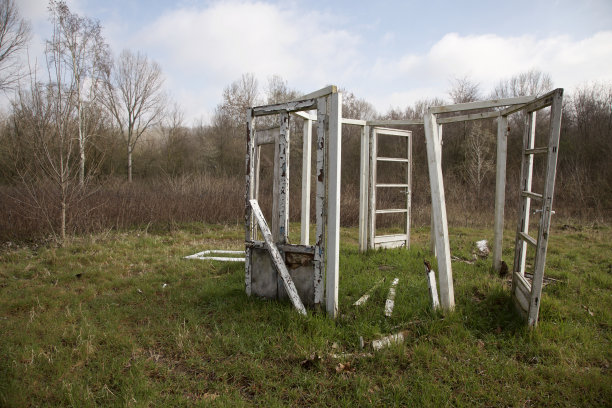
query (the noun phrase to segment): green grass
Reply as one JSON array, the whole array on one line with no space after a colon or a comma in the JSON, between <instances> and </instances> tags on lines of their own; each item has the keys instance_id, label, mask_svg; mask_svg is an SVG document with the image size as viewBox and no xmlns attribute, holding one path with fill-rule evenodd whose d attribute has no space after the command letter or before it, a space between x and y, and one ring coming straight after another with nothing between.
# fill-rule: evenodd
<instances>
[{"instance_id":1,"label":"green grass","mask_svg":"<svg viewBox=\"0 0 612 408\"><path fill-rule=\"evenodd\" d=\"M300 317L288 303L247 297L244 293L244 265L181 259L186 255L209 248L241 249L243 232L239 227L189 225L175 232L135 231L76 238L64 248L51 247L3 249L0 259L0 406L16 407L31 406L254 406L607 406L612 401L611 348L612 298L612 231L608 228L573 231L553 230L550 241L546 275L560 280L545 286L538 329L530 332L517 315L509 297L509 283L490 272L490 260L479 260L473 264L453 262L456 311L447 315L431 312L422 261L428 257L428 229L414 230L412 249L358 253L356 228L341 230L340 318L332 322L323 313ZM469 260L475 240L493 238L490 231L451 228L452 255ZM377 352L360 348L359 336L367 342L402 330L408 335L405 342ZM394 315L385 319L382 309L392 278L399 277ZM351 304L383 276L386 280L363 307L355 308ZM513 232L506 231L504 260L513 258Z\"/></svg>"}]
</instances>

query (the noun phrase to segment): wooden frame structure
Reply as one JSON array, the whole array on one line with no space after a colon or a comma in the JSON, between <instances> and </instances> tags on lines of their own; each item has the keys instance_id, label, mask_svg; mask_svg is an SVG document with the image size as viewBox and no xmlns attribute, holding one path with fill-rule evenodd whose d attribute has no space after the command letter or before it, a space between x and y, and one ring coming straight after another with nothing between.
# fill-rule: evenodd
<instances>
[{"instance_id":1,"label":"wooden frame structure","mask_svg":"<svg viewBox=\"0 0 612 408\"><path fill-rule=\"evenodd\" d=\"M521 193L522 211L518 229L513 282L513 296L533 327L537 322L553 197L563 89L559 89L538 98L532 96L491 100L428 108L422 120L360 120L341 117L342 96L335 86L330 86L290 102L251 108L247 113L247 134L245 220L246 235L245 280L247 294L269 297L289 297L297 309L302 312L303 304L316 306L324 304L329 317L336 318L338 311L341 134L343 124L361 126L359 237L360 252L376 246L375 223L376 143L371 144L381 126L390 127L412 125L424 125L432 207L432 249L437 256L440 305L444 310L454 310L454 293L442 169L442 138L443 124L486 119L497 119L497 147L493 268L499 272L501 265L505 196L508 116L518 112L526 113L527 121L523 158L539 153L548 153L545 193L541 195L530 191L530 180ZM290 113L304 118L302 178L302 201L300 245L288 244L289 180L289 121ZM259 146L274 142L275 150L272 228L269 232L257 203L257 193L259 181ZM529 146L536 111L549 106L552 111L549 144L546 148L534 148ZM312 127L317 122L316 159L316 235L314 245L309 245ZM530 199L543 199L542 216L537 240L528 236L527 231ZM525 249L528 242L536 247L534 282L528 286L524 278ZM278 115L279 128L255 131L254 122L258 116ZM527 158L522 167L523 181L531 178L532 166ZM405 244L409 247L410 203L408 198ZM386 128L383 132L406 135L411 132ZM410 166L408 166L407 194L411 195ZM411 137L405 161L411 164ZM265 240L257 240L256 223L260 228Z\"/></svg>"}]
</instances>

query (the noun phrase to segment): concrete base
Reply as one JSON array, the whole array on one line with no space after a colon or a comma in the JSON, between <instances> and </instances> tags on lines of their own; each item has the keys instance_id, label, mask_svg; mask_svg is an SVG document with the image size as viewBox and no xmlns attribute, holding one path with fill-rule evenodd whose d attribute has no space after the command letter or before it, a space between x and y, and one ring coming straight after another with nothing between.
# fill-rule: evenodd
<instances>
[{"instance_id":1,"label":"concrete base","mask_svg":"<svg viewBox=\"0 0 612 408\"><path fill-rule=\"evenodd\" d=\"M273 263L267 250L253 248L251 251L251 263L252 267L251 284L251 293L257 296L275 299L286 299L288 298L281 278L274 267ZM299 295L302 301L305 306L314 306L314 255L310 254L294 253L287 251L284 253L285 263Z\"/></svg>"}]
</instances>

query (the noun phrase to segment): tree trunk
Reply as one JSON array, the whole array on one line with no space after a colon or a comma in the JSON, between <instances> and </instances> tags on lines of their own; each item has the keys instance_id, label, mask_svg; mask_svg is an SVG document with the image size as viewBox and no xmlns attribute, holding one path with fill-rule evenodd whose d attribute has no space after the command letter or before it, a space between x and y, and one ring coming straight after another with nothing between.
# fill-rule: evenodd
<instances>
[{"instance_id":1,"label":"tree trunk","mask_svg":"<svg viewBox=\"0 0 612 408\"><path fill-rule=\"evenodd\" d=\"M79 143L79 150L80 160L79 167L80 165L79 172L79 183L81 187L84 185L85 175L85 136L83 130L82 105L81 101L79 100L77 108L78 112L78 127L79 135L78 139Z\"/></svg>"},{"instance_id":2,"label":"tree trunk","mask_svg":"<svg viewBox=\"0 0 612 408\"><path fill-rule=\"evenodd\" d=\"M131 183L132 181L132 149L128 144L128 152L127 150L128 156L128 169L127 167L128 175L128 182Z\"/></svg>"}]
</instances>

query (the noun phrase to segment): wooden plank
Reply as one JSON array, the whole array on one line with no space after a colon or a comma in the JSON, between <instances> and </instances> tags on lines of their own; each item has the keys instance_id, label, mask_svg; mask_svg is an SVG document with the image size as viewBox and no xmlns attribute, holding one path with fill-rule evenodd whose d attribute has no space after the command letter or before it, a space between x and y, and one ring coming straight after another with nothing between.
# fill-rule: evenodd
<instances>
[{"instance_id":1,"label":"wooden plank","mask_svg":"<svg viewBox=\"0 0 612 408\"><path fill-rule=\"evenodd\" d=\"M509 132L508 121L507 116L499 116L497 120L497 146L496 169L496 183L495 198L494 221L493 264L493 268L496 272L500 272L502 258L505 203L507 148L507 140Z\"/></svg>"},{"instance_id":2,"label":"wooden plank","mask_svg":"<svg viewBox=\"0 0 612 408\"><path fill-rule=\"evenodd\" d=\"M423 125L423 119L402 119L400 120L371 120L367 121L367 125L372 126L391 126L414 125Z\"/></svg>"},{"instance_id":3,"label":"wooden plank","mask_svg":"<svg viewBox=\"0 0 612 408\"><path fill-rule=\"evenodd\" d=\"M328 193L327 214L328 230L327 253L326 294L326 308L328 316L336 319L338 311L339 260L340 228L340 216L341 150L342 135L341 131L342 123L341 119L342 103L342 93L332 93L330 97L330 102L329 131L328 138L329 142L328 155Z\"/></svg>"},{"instance_id":4,"label":"wooden plank","mask_svg":"<svg viewBox=\"0 0 612 408\"><path fill-rule=\"evenodd\" d=\"M365 304L365 303L369 298L374 291L375 290L380 286L385 279L381 279L377 282L369 289L367 290L365 294L361 296L358 300L354 302L353 306L359 306Z\"/></svg>"},{"instance_id":5,"label":"wooden plank","mask_svg":"<svg viewBox=\"0 0 612 408\"><path fill-rule=\"evenodd\" d=\"M521 193L522 197L528 197L532 199L535 199L542 200L543 196L540 194L529 191L522 191Z\"/></svg>"},{"instance_id":6,"label":"wooden plank","mask_svg":"<svg viewBox=\"0 0 612 408\"><path fill-rule=\"evenodd\" d=\"M376 184L376 187L379 188L409 188L410 186L409 184L405 183L395 183L397 184L390 183L392 184L386 183L382 183L380 184Z\"/></svg>"},{"instance_id":7,"label":"wooden plank","mask_svg":"<svg viewBox=\"0 0 612 408\"><path fill-rule=\"evenodd\" d=\"M392 283L389 289L389 292L386 300L385 305L384 313L386 317L391 317L394 307L394 300L396 295L396 291L395 287L396 287L400 279L396 278L395 278Z\"/></svg>"},{"instance_id":8,"label":"wooden plank","mask_svg":"<svg viewBox=\"0 0 612 408\"><path fill-rule=\"evenodd\" d=\"M540 227L538 233L538 244L534 264L534 275L532 283L532 287L528 320L528 324L531 328L537 325L541 300L548 241L552 211L557 164L562 113L563 89L557 89L553 94L552 98L550 126L548 142L548 151L546 177L544 188L542 208L542 212L540 220Z\"/></svg>"},{"instance_id":9,"label":"wooden plank","mask_svg":"<svg viewBox=\"0 0 612 408\"><path fill-rule=\"evenodd\" d=\"M371 250L375 248L375 242L374 242L376 226L376 186L377 164L376 158L377 156L377 128L373 128L369 138L369 170L370 168L368 194L369 192L368 203L369 212L368 241L368 246Z\"/></svg>"},{"instance_id":10,"label":"wooden plank","mask_svg":"<svg viewBox=\"0 0 612 408\"><path fill-rule=\"evenodd\" d=\"M296 112L292 112L292 114L300 117L304 119L309 120L315 121L317 118L316 114L311 114L310 112L304 111L294 111Z\"/></svg>"},{"instance_id":11,"label":"wooden plank","mask_svg":"<svg viewBox=\"0 0 612 408\"><path fill-rule=\"evenodd\" d=\"M523 105L517 106L513 106L505 109L501 111L502 115L506 116L519 111L523 111L527 113L533 112L551 105L553 101L553 95L559 91L563 92L562 88L558 88L529 102Z\"/></svg>"},{"instance_id":12,"label":"wooden plank","mask_svg":"<svg viewBox=\"0 0 612 408\"><path fill-rule=\"evenodd\" d=\"M451 112L455 112L478 109L491 108L512 105L524 104L534 100L535 96L524 96L526 97L507 98L473 102L463 103L434 107L429 108L428 112L434 114Z\"/></svg>"},{"instance_id":13,"label":"wooden plank","mask_svg":"<svg viewBox=\"0 0 612 408\"><path fill-rule=\"evenodd\" d=\"M289 113L280 113L280 132L278 145L279 147L279 168L280 172L279 187L279 235L275 242L283 244L288 242L289 230L289 177L290 165L289 161L290 157L290 142Z\"/></svg>"},{"instance_id":14,"label":"wooden plank","mask_svg":"<svg viewBox=\"0 0 612 408\"><path fill-rule=\"evenodd\" d=\"M404 342L404 332L399 333L390 335L377 340L372 340L372 346L373 350L377 351L383 349L381 348L389 347L394 344L399 344Z\"/></svg>"},{"instance_id":15,"label":"wooden plank","mask_svg":"<svg viewBox=\"0 0 612 408\"><path fill-rule=\"evenodd\" d=\"M379 134L395 136L404 137L409 137L411 136L411 132L406 130L390 128L378 127L376 128L378 133Z\"/></svg>"},{"instance_id":16,"label":"wooden plank","mask_svg":"<svg viewBox=\"0 0 612 408\"><path fill-rule=\"evenodd\" d=\"M253 122L252 110L248 108L247 112L246 135L245 173L245 207L244 211L245 223L245 241L251 241L254 236L254 224L250 201L253 197L254 193L254 174L255 170L254 165L255 146L254 139ZM251 285L252 279L250 257L250 249L246 247L245 254L245 291L248 297L251 295Z\"/></svg>"},{"instance_id":17,"label":"wooden plank","mask_svg":"<svg viewBox=\"0 0 612 408\"><path fill-rule=\"evenodd\" d=\"M548 152L548 147L537 147L539 148L534 148L526 149L524 153L525 155L542 154L547 154Z\"/></svg>"},{"instance_id":18,"label":"wooden plank","mask_svg":"<svg viewBox=\"0 0 612 408\"><path fill-rule=\"evenodd\" d=\"M405 241L405 234L392 234L390 235L383 235L377 236L374 238L374 242L378 244L378 243L382 243L400 241Z\"/></svg>"},{"instance_id":19,"label":"wooden plank","mask_svg":"<svg viewBox=\"0 0 612 408\"><path fill-rule=\"evenodd\" d=\"M262 130L257 130L255 134L256 146L275 143L280 133L280 127L276 127L268 129Z\"/></svg>"},{"instance_id":20,"label":"wooden plank","mask_svg":"<svg viewBox=\"0 0 612 408\"><path fill-rule=\"evenodd\" d=\"M517 281L515 283L517 287L518 288L525 294L526 298L529 298L532 290L532 286L527 280L524 276L519 273L515 272L512 277Z\"/></svg>"},{"instance_id":21,"label":"wooden plank","mask_svg":"<svg viewBox=\"0 0 612 408\"><path fill-rule=\"evenodd\" d=\"M409 210L404 208L405 209L386 209L376 210L376 214L380 214L399 213L408 213Z\"/></svg>"},{"instance_id":22,"label":"wooden plank","mask_svg":"<svg viewBox=\"0 0 612 408\"><path fill-rule=\"evenodd\" d=\"M316 99L306 99L302 100L283 103L260 106L252 108L253 116L257 117L282 113L288 113L298 111L304 111L312 109L316 107Z\"/></svg>"},{"instance_id":23,"label":"wooden plank","mask_svg":"<svg viewBox=\"0 0 612 408\"><path fill-rule=\"evenodd\" d=\"M518 305L519 305L522 310L526 313L528 313L529 309L529 303L528 299L523 291L519 289L519 286L516 286L513 292Z\"/></svg>"},{"instance_id":24,"label":"wooden plank","mask_svg":"<svg viewBox=\"0 0 612 408\"><path fill-rule=\"evenodd\" d=\"M326 264L325 231L326 233L326 216L325 212L326 200L326 194L325 190L326 184L326 152L327 148L326 143L326 139L327 103L326 98L319 98L317 108L317 124L318 128L317 132L316 155L316 196L315 201L316 223L315 251L314 260L314 279L315 305L319 305L323 302L324 296L324 290L323 277L325 276Z\"/></svg>"},{"instance_id":25,"label":"wooden plank","mask_svg":"<svg viewBox=\"0 0 612 408\"><path fill-rule=\"evenodd\" d=\"M280 131L279 136L274 144L273 183L272 191L273 189L272 204L272 213L271 230L273 238L278 243L280 232L279 216L280 188L280 148L279 144L280 136Z\"/></svg>"},{"instance_id":26,"label":"wooden plank","mask_svg":"<svg viewBox=\"0 0 612 408\"><path fill-rule=\"evenodd\" d=\"M313 92L299 97L293 100L294 101L301 101L305 100L316 99L327 96L334 93L337 93L337 86L333 85L328 85L330 86L325 87Z\"/></svg>"},{"instance_id":27,"label":"wooden plank","mask_svg":"<svg viewBox=\"0 0 612 408\"><path fill-rule=\"evenodd\" d=\"M253 199L249 201L254 215L257 221L271 258L276 269L281 276L284 287L292 303L298 312L303 315L307 314L303 304L300 298L282 257L272 237L271 232L268 227L257 201Z\"/></svg>"},{"instance_id":28,"label":"wooden plank","mask_svg":"<svg viewBox=\"0 0 612 408\"><path fill-rule=\"evenodd\" d=\"M434 221L434 229L436 249L436 255L438 263L438 273L440 289L440 299L441 305L444 310L449 311L454 309L454 290L452 278L452 271L448 230L441 161L441 140L439 136L439 131L435 116L430 110L425 116L425 131L429 174L431 189L432 210Z\"/></svg>"},{"instance_id":29,"label":"wooden plank","mask_svg":"<svg viewBox=\"0 0 612 408\"><path fill-rule=\"evenodd\" d=\"M440 308L440 306L434 270L429 268L426 263L425 268L430 296L432 303L432 310L436 310Z\"/></svg>"},{"instance_id":30,"label":"wooden plank","mask_svg":"<svg viewBox=\"0 0 612 408\"><path fill-rule=\"evenodd\" d=\"M529 229L529 222L531 203L529 197L521 197L520 200L517 233L515 241L514 272L524 275L526 260L527 246L527 242L522 240L518 233L522 232L528 235ZM526 113L523 136L523 151L534 147L535 135L536 117L535 113ZM524 191L531 191L532 184L533 164L533 156L523 156L521 163L521 181L520 188Z\"/></svg>"},{"instance_id":31,"label":"wooden plank","mask_svg":"<svg viewBox=\"0 0 612 408\"><path fill-rule=\"evenodd\" d=\"M408 163L410 160L407 158L401 158L383 157L377 157L377 161L389 162L393 162Z\"/></svg>"},{"instance_id":32,"label":"wooden plank","mask_svg":"<svg viewBox=\"0 0 612 408\"><path fill-rule=\"evenodd\" d=\"M392 241L377 243L375 244L375 248L392 249L397 248L401 248L405 247L406 243L405 235L404 235L401 240L396 241Z\"/></svg>"},{"instance_id":33,"label":"wooden plank","mask_svg":"<svg viewBox=\"0 0 612 408\"><path fill-rule=\"evenodd\" d=\"M537 246L537 240L534 238L523 232L519 232L519 235L523 241L524 241L535 247Z\"/></svg>"},{"instance_id":34,"label":"wooden plank","mask_svg":"<svg viewBox=\"0 0 612 408\"><path fill-rule=\"evenodd\" d=\"M410 135L407 140L407 159L408 161L406 167L406 178L408 186L406 190L406 211L405 230L406 240L405 244L406 248L410 248L410 235L411 213L411 205L412 195L411 191L412 181L412 132L410 132Z\"/></svg>"},{"instance_id":35,"label":"wooden plank","mask_svg":"<svg viewBox=\"0 0 612 408\"><path fill-rule=\"evenodd\" d=\"M365 126L361 128L360 148L361 146L360 157L360 185L359 192L360 196L359 207L359 251L363 252L367 250L368 232L368 202L369 164L369 126Z\"/></svg>"},{"instance_id":36,"label":"wooden plank","mask_svg":"<svg viewBox=\"0 0 612 408\"><path fill-rule=\"evenodd\" d=\"M455 116L442 118L438 118L438 124L444 124L469 121L496 118L500 115L498 111L492 111L490 112L476 113L464 115Z\"/></svg>"},{"instance_id":37,"label":"wooden plank","mask_svg":"<svg viewBox=\"0 0 612 408\"><path fill-rule=\"evenodd\" d=\"M309 119L304 121L303 128L303 139L302 172L301 213L301 228L300 241L302 245L308 245L309 241L310 223L310 204L311 182L311 168L312 134L312 120Z\"/></svg>"},{"instance_id":38,"label":"wooden plank","mask_svg":"<svg viewBox=\"0 0 612 408\"><path fill-rule=\"evenodd\" d=\"M365 126L367 125L367 121L363 120L355 119L342 118L342 124L350 125Z\"/></svg>"}]
</instances>

